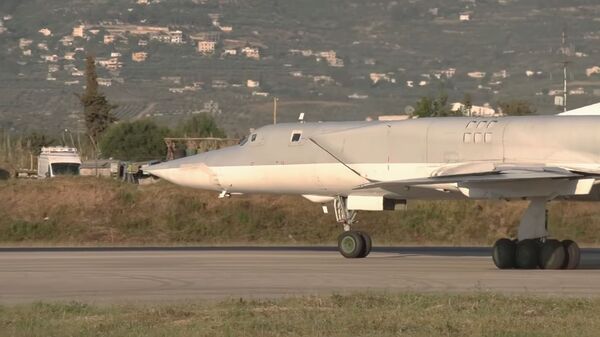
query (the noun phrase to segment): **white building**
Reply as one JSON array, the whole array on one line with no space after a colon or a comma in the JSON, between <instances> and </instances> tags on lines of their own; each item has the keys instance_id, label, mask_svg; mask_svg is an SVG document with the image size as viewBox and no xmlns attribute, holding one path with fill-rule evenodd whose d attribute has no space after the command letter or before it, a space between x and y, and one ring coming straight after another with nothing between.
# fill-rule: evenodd
<instances>
[{"instance_id":1,"label":"white building","mask_svg":"<svg viewBox=\"0 0 600 337\"><path fill-rule=\"evenodd\" d=\"M248 79L247 82L247 87L250 88L256 88L260 86L260 85L259 81L255 81L255 80Z\"/></svg>"},{"instance_id":2,"label":"white building","mask_svg":"<svg viewBox=\"0 0 600 337\"><path fill-rule=\"evenodd\" d=\"M199 52L203 54L210 54L214 52L215 50L216 42L212 41L198 41L197 46L198 53Z\"/></svg>"},{"instance_id":3,"label":"white building","mask_svg":"<svg viewBox=\"0 0 600 337\"><path fill-rule=\"evenodd\" d=\"M85 25L79 25L74 27L72 33L72 37L76 37L83 38L84 34Z\"/></svg>"},{"instance_id":4,"label":"white building","mask_svg":"<svg viewBox=\"0 0 600 337\"><path fill-rule=\"evenodd\" d=\"M256 60L260 59L260 52L258 48L252 47L246 47L241 50L241 51L247 58L256 59Z\"/></svg>"},{"instance_id":5,"label":"white building","mask_svg":"<svg viewBox=\"0 0 600 337\"><path fill-rule=\"evenodd\" d=\"M467 116L484 117L488 117L499 116L494 109L490 107L489 103L486 103L482 106L478 106L474 105L469 108L462 103L456 102L451 104L451 111L456 112L460 112L464 115Z\"/></svg>"},{"instance_id":6,"label":"white building","mask_svg":"<svg viewBox=\"0 0 600 337\"><path fill-rule=\"evenodd\" d=\"M44 36L46 36L47 37L52 35L52 33L50 29L46 28L43 28L38 31L38 32Z\"/></svg>"},{"instance_id":7,"label":"white building","mask_svg":"<svg viewBox=\"0 0 600 337\"><path fill-rule=\"evenodd\" d=\"M469 72L467 75L472 78L477 79L481 79L485 77L486 76L486 72L476 71L474 72Z\"/></svg>"}]
</instances>

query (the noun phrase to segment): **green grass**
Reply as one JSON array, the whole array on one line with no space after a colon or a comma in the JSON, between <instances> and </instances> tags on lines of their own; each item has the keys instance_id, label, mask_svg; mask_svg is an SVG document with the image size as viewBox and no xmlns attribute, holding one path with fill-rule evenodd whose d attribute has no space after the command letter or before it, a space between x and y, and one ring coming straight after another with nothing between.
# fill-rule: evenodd
<instances>
[{"instance_id":1,"label":"green grass","mask_svg":"<svg viewBox=\"0 0 600 337\"><path fill-rule=\"evenodd\" d=\"M330 208L330 214L324 216L320 206L297 196L237 196L227 199L218 199L216 192L206 192L180 187L164 182L149 186L136 186L108 179L78 177L37 181L16 181L0 182L0 245L177 245L200 244L204 245L239 244L266 245L333 244L341 231ZM526 202L482 201L440 201L436 202L410 202L407 211L387 212L359 212L356 228L371 233L376 245L412 244L465 245L489 245L499 238L515 235L519 219L526 206ZM600 239L600 211L595 203L551 203L549 229L554 236L563 239L569 238L585 245L597 246Z\"/></svg>"},{"instance_id":2,"label":"green grass","mask_svg":"<svg viewBox=\"0 0 600 337\"><path fill-rule=\"evenodd\" d=\"M597 313L600 309L600 299L566 299L508 296L489 294L456 295L403 293L399 294L360 293L356 294L269 300L250 300L234 299L221 302L198 302L179 304L97 306L83 303L40 303L0 307L0 336L121 336L471 336L598 336L600 324Z\"/></svg>"}]
</instances>

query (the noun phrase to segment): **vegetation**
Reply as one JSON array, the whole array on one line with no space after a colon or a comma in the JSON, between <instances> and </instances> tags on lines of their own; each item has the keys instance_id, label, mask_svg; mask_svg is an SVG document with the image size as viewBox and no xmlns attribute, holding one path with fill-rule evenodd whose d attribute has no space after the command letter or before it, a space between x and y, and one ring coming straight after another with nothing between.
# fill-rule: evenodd
<instances>
[{"instance_id":1,"label":"vegetation","mask_svg":"<svg viewBox=\"0 0 600 337\"><path fill-rule=\"evenodd\" d=\"M170 133L168 128L159 126L154 122L150 120L141 120L137 121L119 123L110 127L101 139L100 148L102 151L102 156L106 158L116 158L121 160L140 161L165 158L166 154L166 147L163 139Z\"/></svg>"},{"instance_id":2,"label":"vegetation","mask_svg":"<svg viewBox=\"0 0 600 337\"><path fill-rule=\"evenodd\" d=\"M93 145L97 148L98 141L100 137L109 126L117 120L116 116L111 111L117 107L108 102L105 95L99 92L98 87L97 75L95 65L95 58L89 54L86 59L86 85L84 94L79 96L80 101L84 109L84 117L88 135Z\"/></svg>"},{"instance_id":3,"label":"vegetation","mask_svg":"<svg viewBox=\"0 0 600 337\"><path fill-rule=\"evenodd\" d=\"M76 302L66 303L40 303L12 306L0 306L0 335L17 337L34 336L120 336L312 336L463 336L534 336L538 337L563 336L597 337L600 325L597 313L600 309L600 299L522 297L497 295L484 293L467 295L427 294L403 293L399 294L377 293L358 293L346 295L338 295L266 300L233 299L219 302L194 302L182 304L124 305L99 306Z\"/></svg>"},{"instance_id":4,"label":"vegetation","mask_svg":"<svg viewBox=\"0 0 600 337\"><path fill-rule=\"evenodd\" d=\"M208 137L225 138L226 136L225 132L219 127L213 117L205 113L201 113L203 114L196 115L185 121L179 126L179 133L184 137Z\"/></svg>"},{"instance_id":5,"label":"vegetation","mask_svg":"<svg viewBox=\"0 0 600 337\"><path fill-rule=\"evenodd\" d=\"M147 186L130 185L109 179L79 177L30 181L14 180L0 183L0 244L5 245L171 245L194 244L210 245L229 244L289 244L334 244L341 230L332 213L324 216L320 206L300 197L284 196L237 196L227 199L217 199L217 193L179 187L165 182ZM396 244L489 245L500 237L515 236L519 219L526 206L526 202L482 201L441 201L437 202L410 202L407 211L387 212L361 212L356 228L371 232L376 245L392 245ZM600 245L600 214L596 203L561 202L550 205L549 227L553 236L573 239L584 245Z\"/></svg>"},{"instance_id":6,"label":"vegetation","mask_svg":"<svg viewBox=\"0 0 600 337\"><path fill-rule=\"evenodd\" d=\"M528 102L523 100L512 100L508 101L503 101L498 103L499 108L505 115L512 116L517 116L530 115L536 113L536 108Z\"/></svg>"},{"instance_id":7,"label":"vegetation","mask_svg":"<svg viewBox=\"0 0 600 337\"><path fill-rule=\"evenodd\" d=\"M448 105L448 94L441 92L438 97L434 98L430 96L423 97L416 103L415 110L413 114L414 116L423 117L443 117L455 115L458 113L451 111Z\"/></svg>"}]
</instances>

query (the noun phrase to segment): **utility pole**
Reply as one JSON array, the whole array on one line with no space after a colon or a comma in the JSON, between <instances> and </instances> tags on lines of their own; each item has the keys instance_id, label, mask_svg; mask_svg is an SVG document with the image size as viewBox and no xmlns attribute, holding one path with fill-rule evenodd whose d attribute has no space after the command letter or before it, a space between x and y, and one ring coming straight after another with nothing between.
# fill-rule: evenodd
<instances>
[{"instance_id":1,"label":"utility pole","mask_svg":"<svg viewBox=\"0 0 600 337\"><path fill-rule=\"evenodd\" d=\"M561 50L564 57L562 64L563 64L563 112L567 112L567 94L568 96L567 89L567 67L569 63L567 59L568 55L568 53L566 45L566 26L563 30L562 35L562 46Z\"/></svg>"},{"instance_id":2,"label":"utility pole","mask_svg":"<svg viewBox=\"0 0 600 337\"><path fill-rule=\"evenodd\" d=\"M273 124L277 124L277 103L278 99L277 97L273 97Z\"/></svg>"}]
</instances>

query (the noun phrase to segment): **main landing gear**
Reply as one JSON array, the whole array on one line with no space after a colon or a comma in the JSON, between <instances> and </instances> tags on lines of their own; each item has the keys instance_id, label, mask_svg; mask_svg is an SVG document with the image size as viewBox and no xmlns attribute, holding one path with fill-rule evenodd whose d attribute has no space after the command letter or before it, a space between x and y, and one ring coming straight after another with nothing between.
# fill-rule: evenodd
<instances>
[{"instance_id":1,"label":"main landing gear","mask_svg":"<svg viewBox=\"0 0 600 337\"><path fill-rule=\"evenodd\" d=\"M522 218L519 226L518 235L518 240L500 239L494 244L492 255L494 263L499 269L510 269L514 268L523 269L533 269L537 268L546 269L575 269L579 266L580 260L580 248L574 241L568 240L560 241L553 239L548 239L546 202L546 198L532 198L529 205Z\"/></svg>"},{"instance_id":2,"label":"main landing gear","mask_svg":"<svg viewBox=\"0 0 600 337\"><path fill-rule=\"evenodd\" d=\"M337 222L342 223L344 228L344 232L338 236L338 249L342 256L349 258L364 258L370 253L372 246L372 241L370 236L364 232L352 230L351 225L355 222L356 212L352 210L347 209L346 201L347 199L343 197L337 197L334 201L334 208Z\"/></svg>"}]
</instances>

